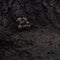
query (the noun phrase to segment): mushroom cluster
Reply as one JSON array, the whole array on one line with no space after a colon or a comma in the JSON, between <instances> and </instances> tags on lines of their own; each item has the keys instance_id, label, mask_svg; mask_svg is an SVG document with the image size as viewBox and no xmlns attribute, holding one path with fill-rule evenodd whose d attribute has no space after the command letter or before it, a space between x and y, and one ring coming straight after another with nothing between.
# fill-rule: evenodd
<instances>
[{"instance_id":1,"label":"mushroom cluster","mask_svg":"<svg viewBox=\"0 0 60 60\"><path fill-rule=\"evenodd\" d=\"M23 17L19 17L16 19L17 25L18 23L18 28L27 28L28 27L29 28L31 26L30 23L27 18Z\"/></svg>"}]
</instances>

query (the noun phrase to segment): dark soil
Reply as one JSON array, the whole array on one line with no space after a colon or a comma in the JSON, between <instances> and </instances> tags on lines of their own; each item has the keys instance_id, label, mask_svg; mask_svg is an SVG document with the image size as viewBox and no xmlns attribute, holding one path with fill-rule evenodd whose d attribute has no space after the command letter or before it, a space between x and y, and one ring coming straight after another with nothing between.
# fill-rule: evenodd
<instances>
[{"instance_id":1,"label":"dark soil","mask_svg":"<svg viewBox=\"0 0 60 60\"><path fill-rule=\"evenodd\" d=\"M48 1L50 0L0 0L0 60L60 60L60 7L59 9L60 3L59 5L60 1L52 0ZM32 25L30 28L27 28L19 29L17 24L16 22L16 18L20 16L21 17L25 17L29 20Z\"/></svg>"}]
</instances>

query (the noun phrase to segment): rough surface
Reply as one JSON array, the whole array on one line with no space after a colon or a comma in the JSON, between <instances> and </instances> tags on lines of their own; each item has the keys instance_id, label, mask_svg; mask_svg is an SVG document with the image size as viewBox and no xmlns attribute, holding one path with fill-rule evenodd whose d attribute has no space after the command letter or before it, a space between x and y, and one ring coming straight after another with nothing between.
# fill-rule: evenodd
<instances>
[{"instance_id":1,"label":"rough surface","mask_svg":"<svg viewBox=\"0 0 60 60\"><path fill-rule=\"evenodd\" d=\"M60 60L60 1L58 0L59 1L55 0L0 0L0 60ZM32 27L28 29L29 28L25 29L18 29L18 27L16 21L16 17L19 17L17 16L25 17L31 22L32 26Z\"/></svg>"}]
</instances>

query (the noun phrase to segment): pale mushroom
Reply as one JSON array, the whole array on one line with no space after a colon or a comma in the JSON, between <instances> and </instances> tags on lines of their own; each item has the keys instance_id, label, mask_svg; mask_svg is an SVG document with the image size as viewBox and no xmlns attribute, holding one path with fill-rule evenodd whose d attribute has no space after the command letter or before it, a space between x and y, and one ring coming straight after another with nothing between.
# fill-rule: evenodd
<instances>
[{"instance_id":1,"label":"pale mushroom","mask_svg":"<svg viewBox=\"0 0 60 60\"><path fill-rule=\"evenodd\" d=\"M18 24L18 28L23 28L30 27L31 26L28 20L26 19L28 18L22 17L18 17L16 21Z\"/></svg>"}]
</instances>

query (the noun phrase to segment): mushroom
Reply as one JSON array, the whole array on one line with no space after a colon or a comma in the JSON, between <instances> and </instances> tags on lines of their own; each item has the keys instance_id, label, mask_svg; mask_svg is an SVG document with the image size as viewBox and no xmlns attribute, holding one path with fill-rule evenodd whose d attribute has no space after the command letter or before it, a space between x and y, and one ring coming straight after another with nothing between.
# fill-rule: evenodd
<instances>
[{"instance_id":1,"label":"mushroom","mask_svg":"<svg viewBox=\"0 0 60 60\"><path fill-rule=\"evenodd\" d=\"M28 27L29 28L31 26L30 23L27 18L23 17L18 17L16 21L18 25L18 28L24 28Z\"/></svg>"}]
</instances>

